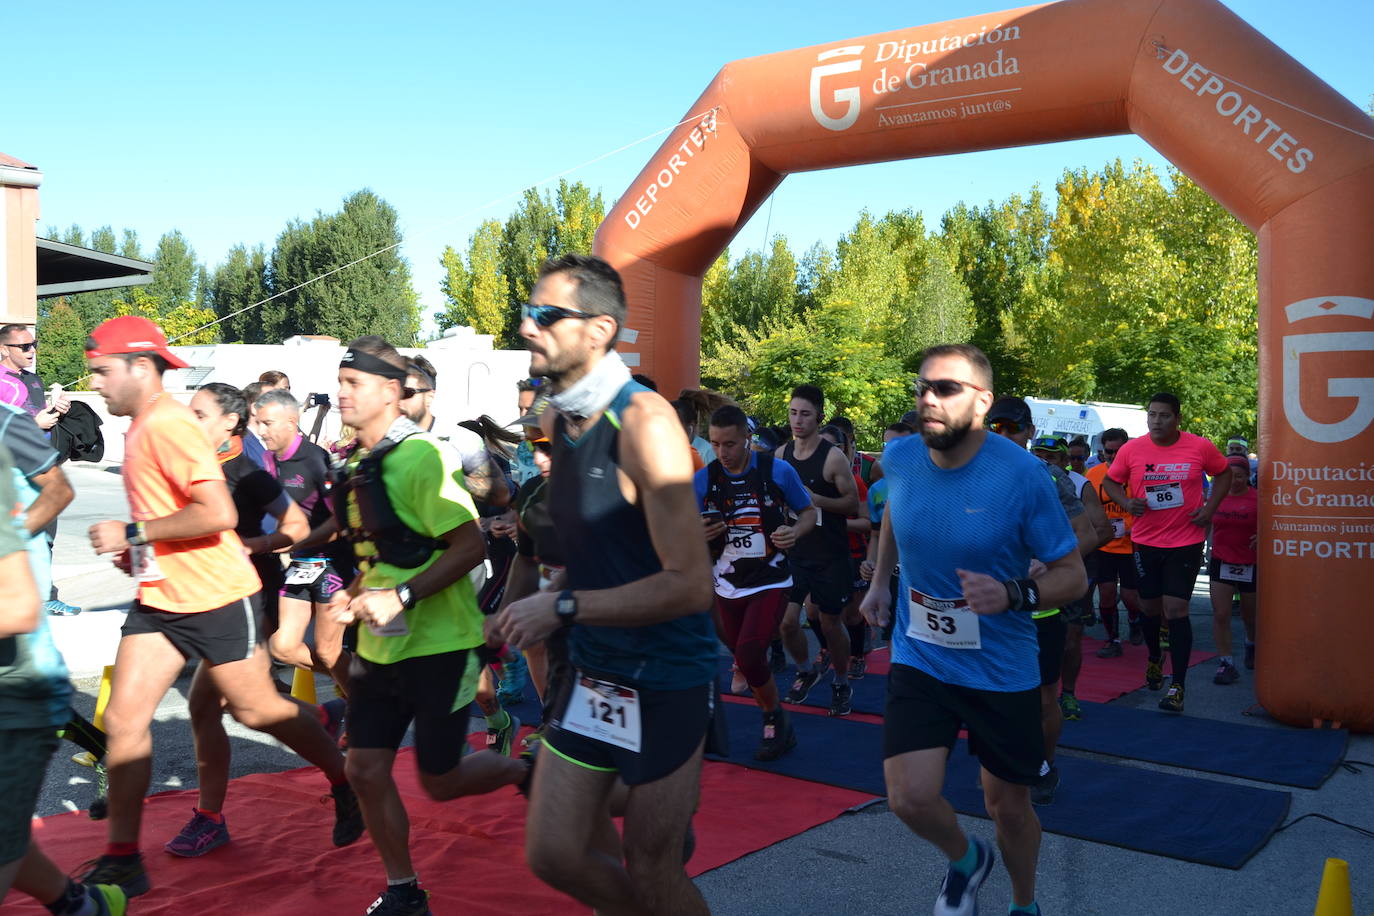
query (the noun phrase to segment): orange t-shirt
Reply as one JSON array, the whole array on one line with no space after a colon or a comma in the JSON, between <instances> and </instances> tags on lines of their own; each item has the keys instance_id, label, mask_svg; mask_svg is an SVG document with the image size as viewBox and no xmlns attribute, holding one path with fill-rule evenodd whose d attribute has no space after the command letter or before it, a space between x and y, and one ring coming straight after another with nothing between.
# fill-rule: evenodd
<instances>
[{"instance_id":1,"label":"orange t-shirt","mask_svg":"<svg viewBox=\"0 0 1374 916\"><path fill-rule=\"evenodd\" d=\"M1129 534L1134 518L1128 511L1110 498L1104 487L1104 479L1108 471L1108 464L1102 463L1087 469L1085 475L1097 493L1106 515L1113 528L1114 538L1098 549L1105 552L1117 554L1129 554L1133 552L1133 545Z\"/></svg>"},{"instance_id":2,"label":"orange t-shirt","mask_svg":"<svg viewBox=\"0 0 1374 916\"><path fill-rule=\"evenodd\" d=\"M192 411L165 393L135 419L126 435L123 477L133 520L146 521L166 517L191 504L190 491L195 483L226 480L216 456ZM153 609L181 613L212 611L260 591L261 583L233 529L200 538L152 542L142 550L152 549L151 561L132 558L139 581L138 603Z\"/></svg>"}]
</instances>

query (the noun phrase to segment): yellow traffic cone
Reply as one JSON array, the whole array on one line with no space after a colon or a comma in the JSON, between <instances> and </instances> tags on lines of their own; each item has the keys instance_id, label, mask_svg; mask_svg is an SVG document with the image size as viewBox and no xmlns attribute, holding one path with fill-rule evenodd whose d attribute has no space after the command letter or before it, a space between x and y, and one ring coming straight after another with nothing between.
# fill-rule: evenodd
<instances>
[{"instance_id":1,"label":"yellow traffic cone","mask_svg":"<svg viewBox=\"0 0 1374 916\"><path fill-rule=\"evenodd\" d=\"M1327 858L1325 865L1314 916L1353 916L1353 905L1351 893L1348 861L1335 858Z\"/></svg>"},{"instance_id":2,"label":"yellow traffic cone","mask_svg":"<svg viewBox=\"0 0 1374 916\"><path fill-rule=\"evenodd\" d=\"M103 731L103 715L110 699L112 674L114 669L113 665L103 666L101 682L99 687L93 722L94 726Z\"/></svg>"},{"instance_id":3,"label":"yellow traffic cone","mask_svg":"<svg viewBox=\"0 0 1374 916\"><path fill-rule=\"evenodd\" d=\"M297 700L312 705L317 704L314 671L296 668L293 675L291 694Z\"/></svg>"}]
</instances>

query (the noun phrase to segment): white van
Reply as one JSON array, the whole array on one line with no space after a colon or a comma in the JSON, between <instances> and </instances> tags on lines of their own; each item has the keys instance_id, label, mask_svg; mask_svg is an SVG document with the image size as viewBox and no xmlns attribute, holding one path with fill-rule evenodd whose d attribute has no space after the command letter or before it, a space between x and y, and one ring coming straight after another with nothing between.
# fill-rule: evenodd
<instances>
[{"instance_id":1,"label":"white van","mask_svg":"<svg viewBox=\"0 0 1374 916\"><path fill-rule=\"evenodd\" d=\"M1124 429L1132 439L1147 434L1146 410L1142 406L1104 402L1079 402L1028 397L1024 399L1030 408L1037 436L1053 435L1071 440L1080 436L1089 440L1092 454L1096 454L1101 446L1101 433L1107 429L1118 427Z\"/></svg>"}]
</instances>

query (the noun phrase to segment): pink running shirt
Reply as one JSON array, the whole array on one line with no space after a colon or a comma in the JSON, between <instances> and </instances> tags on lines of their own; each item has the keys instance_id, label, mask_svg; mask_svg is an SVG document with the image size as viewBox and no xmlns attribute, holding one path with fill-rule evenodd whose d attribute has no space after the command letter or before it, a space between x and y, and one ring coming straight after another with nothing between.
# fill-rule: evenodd
<instances>
[{"instance_id":1,"label":"pink running shirt","mask_svg":"<svg viewBox=\"0 0 1374 916\"><path fill-rule=\"evenodd\" d=\"M1257 532L1258 507L1257 490L1248 486L1246 491L1240 495L1229 493L1224 497L1213 517L1213 556L1222 562L1230 564L1249 565L1257 562L1256 550L1251 547L1251 539Z\"/></svg>"},{"instance_id":2,"label":"pink running shirt","mask_svg":"<svg viewBox=\"0 0 1374 916\"><path fill-rule=\"evenodd\" d=\"M1148 435L1130 440L1119 450L1107 473L1112 480L1127 485L1132 496L1146 499L1147 507L1143 515L1137 517L1130 531L1132 542L1158 548L1173 548L1193 545L1205 540L1207 530L1192 523L1189 515L1204 504L1203 474L1215 476L1228 468L1227 460L1209 439L1181 431L1179 441L1168 447L1157 446Z\"/></svg>"}]
</instances>

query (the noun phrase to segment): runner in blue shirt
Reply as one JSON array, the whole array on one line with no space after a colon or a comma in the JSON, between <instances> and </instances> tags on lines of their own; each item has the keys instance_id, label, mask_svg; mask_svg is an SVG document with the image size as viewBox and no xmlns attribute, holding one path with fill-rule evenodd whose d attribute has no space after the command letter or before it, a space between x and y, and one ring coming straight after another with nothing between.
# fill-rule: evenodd
<instances>
[{"instance_id":1,"label":"runner in blue shirt","mask_svg":"<svg viewBox=\"0 0 1374 916\"><path fill-rule=\"evenodd\" d=\"M961 728L968 728L970 751L980 758L986 806L994 821L1012 884L1012 913L1036 913L1035 876L1041 829L1030 802L1029 787L1037 781L1043 756L1036 633L1030 612L1068 601L1086 591L1086 578L1073 532L1040 461L982 426L993 400L991 368L985 355L973 345L936 346L925 352L915 389L921 436L896 440L885 451L883 464L890 494L874 574L881 583L900 558L901 574L884 731L885 776L892 810L916 833L936 845L951 861L934 910L939 914L975 913L977 890L990 872L995 857L989 844L963 834L952 807L940 795L948 756ZM862 609L872 625L885 626L893 612L889 591L871 588ZM1046 568L1034 579L1028 575L1032 558L1041 558Z\"/></svg>"}]
</instances>

